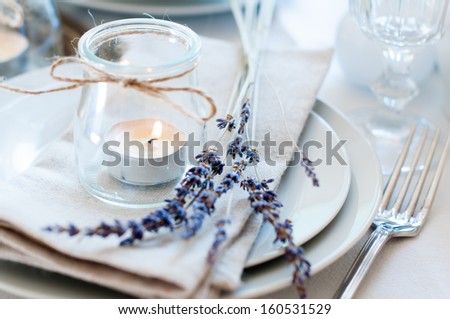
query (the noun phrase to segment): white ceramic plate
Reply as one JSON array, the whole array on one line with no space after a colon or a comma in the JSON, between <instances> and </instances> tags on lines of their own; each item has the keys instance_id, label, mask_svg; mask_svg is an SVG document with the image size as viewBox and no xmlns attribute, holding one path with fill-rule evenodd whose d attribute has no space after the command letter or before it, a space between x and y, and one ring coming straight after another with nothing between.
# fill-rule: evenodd
<instances>
[{"instance_id":1,"label":"white ceramic plate","mask_svg":"<svg viewBox=\"0 0 450 319\"><path fill-rule=\"evenodd\" d=\"M315 106L314 111L332 126L334 131L343 139L349 140L346 145L352 171L352 179L349 193L346 202L337 216L322 232L304 245L306 259L312 263L312 275L317 273L334 262L356 244L366 232L370 226L375 215L382 191L382 175L377 158L369 143L349 121L337 111L318 100ZM243 298L251 298L270 293L291 285L293 268L282 257L246 270L243 275L241 287L226 297Z\"/></svg>"},{"instance_id":2,"label":"white ceramic plate","mask_svg":"<svg viewBox=\"0 0 450 319\"><path fill-rule=\"evenodd\" d=\"M316 166L315 170L320 182L320 187L313 187L311 180L305 175L304 168L299 165L293 165L286 170L278 191L279 197L284 206L280 215L282 220L288 218L293 222L293 227L294 240L297 245L301 245L321 231L337 215L345 200L349 190L351 178L351 172L345 148L341 148L339 152L345 163L340 163L335 159L327 163L327 152L326 147L328 134L330 138L329 142L333 147L339 143L339 137L334 133L332 128L319 116L313 112L306 123L299 142L300 147L311 142L318 143L311 147L305 147L305 151L311 160L321 159L322 163ZM264 224L250 252L246 265L248 267L253 266L282 255L284 250L278 243L274 244L275 233L270 225ZM318 145L323 145L319 149Z\"/></svg>"},{"instance_id":3,"label":"white ceramic plate","mask_svg":"<svg viewBox=\"0 0 450 319\"><path fill-rule=\"evenodd\" d=\"M115 0L58 0L59 3L68 4L80 7L89 8L117 13L138 14L146 13L157 16L191 16L227 12L230 8L227 0L143 0L133 0L129 1Z\"/></svg>"}]
</instances>

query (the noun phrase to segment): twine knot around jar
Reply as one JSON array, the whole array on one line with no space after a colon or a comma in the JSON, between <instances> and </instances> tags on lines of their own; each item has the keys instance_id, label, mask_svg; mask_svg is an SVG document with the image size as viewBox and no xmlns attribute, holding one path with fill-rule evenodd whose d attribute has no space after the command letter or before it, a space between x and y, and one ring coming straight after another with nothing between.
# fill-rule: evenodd
<instances>
[{"instance_id":1,"label":"twine knot around jar","mask_svg":"<svg viewBox=\"0 0 450 319\"><path fill-rule=\"evenodd\" d=\"M133 87L136 86L139 80L132 78L126 78L121 80L121 85L125 88Z\"/></svg>"},{"instance_id":2,"label":"twine knot around jar","mask_svg":"<svg viewBox=\"0 0 450 319\"><path fill-rule=\"evenodd\" d=\"M50 75L55 81L70 83L69 85L52 89L37 91L33 91L22 89L0 84L0 89L3 89L22 94L37 95L70 90L78 88L85 85L103 83L112 83L121 85L125 88L130 88L151 96L162 99L168 103L178 111L197 121L199 116L196 116L168 97L166 93L175 91L188 93L196 95L204 99L210 107L210 111L208 115L199 119L205 122L214 117L217 112L217 107L213 99L203 91L192 87L168 87L156 85L158 83L163 83L170 80L180 78L193 71L195 67L174 75L161 78L151 79L142 79L122 77L106 72L95 67L78 57L63 57L54 61L50 68ZM69 63L77 63L82 65L87 71L91 73L91 78L83 79L59 76L54 73L59 66Z\"/></svg>"}]
</instances>

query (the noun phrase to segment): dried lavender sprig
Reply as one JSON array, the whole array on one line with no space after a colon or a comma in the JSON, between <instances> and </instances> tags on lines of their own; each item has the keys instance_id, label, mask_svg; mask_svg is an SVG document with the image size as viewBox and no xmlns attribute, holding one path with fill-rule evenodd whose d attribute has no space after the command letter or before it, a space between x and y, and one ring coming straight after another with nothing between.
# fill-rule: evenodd
<instances>
[{"instance_id":1,"label":"dried lavender sprig","mask_svg":"<svg viewBox=\"0 0 450 319\"><path fill-rule=\"evenodd\" d=\"M311 276L311 264L303 256L304 252L303 248L296 245L290 241L288 245L285 248L285 256L290 263L294 265L294 271L292 279L292 282L296 288L300 298L306 298L306 282Z\"/></svg>"},{"instance_id":2,"label":"dried lavender sprig","mask_svg":"<svg viewBox=\"0 0 450 319\"><path fill-rule=\"evenodd\" d=\"M215 149L210 149L197 156L198 165L191 168L187 171L179 186L175 190L175 195L172 199L166 200L165 206L152 213L148 214L139 221L130 221L124 224L117 220L110 224L102 221L98 226L82 230L72 224L65 226L48 226L43 229L46 231L60 233L66 233L70 236L74 236L78 235L107 237L113 235L121 237L125 234L130 235L119 243L122 245L128 245L143 239L144 232L157 232L164 227L173 230L176 224L188 222L188 213L185 207L191 197L195 196L196 192L204 186L205 180L209 178L211 174L221 174L224 166Z\"/></svg>"},{"instance_id":3,"label":"dried lavender sprig","mask_svg":"<svg viewBox=\"0 0 450 319\"><path fill-rule=\"evenodd\" d=\"M305 172L308 177L312 180L313 186L317 187L321 186L319 185L319 181L314 170L313 162L305 156L303 155L301 163L301 165L305 168Z\"/></svg>"},{"instance_id":4,"label":"dried lavender sprig","mask_svg":"<svg viewBox=\"0 0 450 319\"><path fill-rule=\"evenodd\" d=\"M184 223L185 230L182 236L185 238L193 237L201 227L204 219L205 215L210 215L215 209L215 202L217 198L213 192L214 186L212 179L217 175L221 175L225 165L221 160L216 147L210 147L195 157L199 165L190 168L181 182L177 194L175 198L167 201L168 203L165 208L170 206L178 208L178 211L170 210L171 216L175 216L175 221L179 223ZM192 206L194 212L188 216L187 210ZM149 214L151 217L155 214Z\"/></svg>"},{"instance_id":5,"label":"dried lavender sprig","mask_svg":"<svg viewBox=\"0 0 450 319\"><path fill-rule=\"evenodd\" d=\"M277 195L274 191L270 189L269 184L274 180L269 180L257 181L252 178L246 178L241 183L241 188L248 192L249 196L248 198L251 206L255 213L259 213L263 216L263 220L270 223L274 229L276 234L275 242L279 241L285 245L285 255L290 263L294 264L293 282L296 287L300 297L305 299L306 295L305 280L310 277L310 264L303 256L303 249L295 245L292 234L292 225L290 219L280 223L280 216L279 209L283 206L277 199Z\"/></svg>"},{"instance_id":6,"label":"dried lavender sprig","mask_svg":"<svg viewBox=\"0 0 450 319\"><path fill-rule=\"evenodd\" d=\"M185 225L185 230L182 236L186 239L194 236L201 228L203 224L204 218L211 215L215 210L215 203L218 198L214 191L208 190L203 190L199 195L192 204L193 212L188 219Z\"/></svg>"},{"instance_id":7,"label":"dried lavender sprig","mask_svg":"<svg viewBox=\"0 0 450 319\"><path fill-rule=\"evenodd\" d=\"M229 143L227 150L227 156L229 156L233 158L234 159L237 157L242 157L243 153L242 152L243 144L242 146L243 137L239 135L233 140L233 141Z\"/></svg>"},{"instance_id":8,"label":"dried lavender sprig","mask_svg":"<svg viewBox=\"0 0 450 319\"><path fill-rule=\"evenodd\" d=\"M216 223L216 228L217 230L215 234L215 238L212 246L208 253L208 261L211 265L212 264L214 263L217 257L219 249L226 241L227 239L227 234L225 228L226 225L231 223L231 220L227 218L223 218Z\"/></svg>"},{"instance_id":9,"label":"dried lavender sprig","mask_svg":"<svg viewBox=\"0 0 450 319\"><path fill-rule=\"evenodd\" d=\"M56 225L52 226L46 226L43 230L48 232L61 233L66 233L70 236L75 236L79 234L80 233L80 229L76 226L72 224L69 224L69 225L65 227L65 226Z\"/></svg>"},{"instance_id":10,"label":"dried lavender sprig","mask_svg":"<svg viewBox=\"0 0 450 319\"><path fill-rule=\"evenodd\" d=\"M250 103L248 100L243 104L240 115L241 119L238 132L240 134L244 134L246 127L247 124L251 114L250 108L251 109Z\"/></svg>"},{"instance_id":11,"label":"dried lavender sprig","mask_svg":"<svg viewBox=\"0 0 450 319\"><path fill-rule=\"evenodd\" d=\"M236 121L234 117L230 114L227 114L226 118L224 119L220 119L220 118L216 120L217 124L217 126L221 129L226 129L230 132L232 132L236 127Z\"/></svg>"},{"instance_id":12,"label":"dried lavender sprig","mask_svg":"<svg viewBox=\"0 0 450 319\"><path fill-rule=\"evenodd\" d=\"M192 237L201 229L204 220L206 216L211 216L215 211L215 204L218 199L232 189L235 184L239 184L242 174L247 165L247 161L242 161L238 162L235 162L233 166L233 171L226 173L224 177L215 189L214 184L210 184L209 189L198 196L193 203L193 213L186 224L183 236L185 239Z\"/></svg>"},{"instance_id":13,"label":"dried lavender sprig","mask_svg":"<svg viewBox=\"0 0 450 319\"><path fill-rule=\"evenodd\" d=\"M115 235L119 238L123 237L126 233L130 235L128 237L120 241L121 246L133 244L136 241L142 240L145 232L158 232L159 229L166 228L173 230L175 225L175 221L172 216L168 211L174 205L170 203L166 207L146 216L139 221L130 220L126 223L123 223L117 220L110 224L102 221L97 227L89 227L82 229L72 224L65 226L58 225L45 227L44 231L62 234L65 233L72 237L79 235L83 235L87 237L92 237L96 236L104 238Z\"/></svg>"},{"instance_id":14,"label":"dried lavender sprig","mask_svg":"<svg viewBox=\"0 0 450 319\"><path fill-rule=\"evenodd\" d=\"M89 236L99 236L104 238L112 235L116 235L121 238L127 233L127 237L120 242L120 245L130 245L143 239L145 232L157 232L163 228L173 231L176 224L184 224L186 227L182 237L188 238L193 236L201 227L204 218L203 214L210 215L215 209L214 205L216 200L222 193L216 194L212 180L214 176L222 174L225 165L221 160L216 148L210 147L196 157L198 165L191 168L187 171L179 186L175 190L175 196L171 199L165 200L166 204L161 208L147 215L138 221L130 221L124 224L118 221L111 224L104 222L95 227L81 230L72 224L66 227L58 225L44 228L47 231L58 233L66 233L70 236L82 235ZM189 215L188 210L193 205L193 213ZM227 175L224 179L228 179Z\"/></svg>"}]
</instances>

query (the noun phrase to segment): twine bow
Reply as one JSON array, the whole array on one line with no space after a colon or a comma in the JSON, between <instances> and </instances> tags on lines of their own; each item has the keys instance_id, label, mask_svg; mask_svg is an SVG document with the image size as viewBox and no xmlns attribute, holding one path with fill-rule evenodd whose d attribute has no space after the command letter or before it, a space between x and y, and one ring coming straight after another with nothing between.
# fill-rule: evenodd
<instances>
[{"instance_id":1,"label":"twine bow","mask_svg":"<svg viewBox=\"0 0 450 319\"><path fill-rule=\"evenodd\" d=\"M166 94L168 92L186 92L200 96L209 104L210 108L209 116L201 117L201 121L208 121L216 114L217 108L213 99L201 90L190 87L176 87L160 86L155 84L179 78L180 78L193 71L195 67L175 75L149 80L116 76L92 66L80 58L74 57L64 57L54 61L50 68L50 76L55 80L72 84L65 86L52 89L37 91L31 91L0 84L0 88L18 93L33 95L37 95L75 89L90 84L107 83L118 84L126 88L130 88L148 95L164 100L174 107L180 112L196 120L196 116L192 114L169 98ZM92 78L82 79L58 76L54 73L58 67L68 63L78 63L84 66L86 70L95 72L96 76Z\"/></svg>"}]
</instances>

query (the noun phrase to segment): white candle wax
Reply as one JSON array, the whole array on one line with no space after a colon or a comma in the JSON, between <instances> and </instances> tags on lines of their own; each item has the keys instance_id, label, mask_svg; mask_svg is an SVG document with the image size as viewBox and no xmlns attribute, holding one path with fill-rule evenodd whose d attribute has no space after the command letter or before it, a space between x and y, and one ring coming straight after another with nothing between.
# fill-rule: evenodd
<instances>
[{"instance_id":1,"label":"white candle wax","mask_svg":"<svg viewBox=\"0 0 450 319\"><path fill-rule=\"evenodd\" d=\"M0 64L9 62L21 56L27 49L29 45L28 40L24 36L19 33L15 31L11 31L2 29L0 29Z\"/></svg>"},{"instance_id":2,"label":"white candle wax","mask_svg":"<svg viewBox=\"0 0 450 319\"><path fill-rule=\"evenodd\" d=\"M125 183L137 185L156 185L171 181L179 177L183 174L185 166L185 150L182 146L185 141L185 134L169 123L160 119L140 119L121 122L113 126L108 132L105 137L105 142L107 146L108 166L109 173L114 177Z\"/></svg>"}]
</instances>

